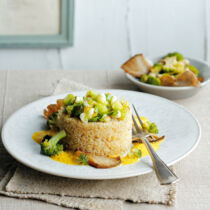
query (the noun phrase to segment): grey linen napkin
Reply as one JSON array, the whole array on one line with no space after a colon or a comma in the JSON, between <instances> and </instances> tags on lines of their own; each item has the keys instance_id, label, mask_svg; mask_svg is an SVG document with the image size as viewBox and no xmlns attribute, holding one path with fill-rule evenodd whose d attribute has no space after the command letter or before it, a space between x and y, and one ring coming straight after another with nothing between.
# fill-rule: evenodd
<instances>
[{"instance_id":1,"label":"grey linen napkin","mask_svg":"<svg viewBox=\"0 0 210 210\"><path fill-rule=\"evenodd\" d=\"M114 180L94 181L86 180L80 180L58 177L42 173L20 165L16 168L13 167L3 178L0 182L0 194L12 197L43 200L42 201L54 204L67 207L92 210L93 209L99 209L103 210L110 209L123 209L123 201L127 200L138 203L143 203L141 202L156 204L174 205L176 194L176 185L167 185L163 186L159 185L158 181L154 173L150 173L145 175L124 179ZM62 79L55 88L54 95L77 90L85 90L92 89L79 83L65 79Z\"/></svg>"}]
</instances>

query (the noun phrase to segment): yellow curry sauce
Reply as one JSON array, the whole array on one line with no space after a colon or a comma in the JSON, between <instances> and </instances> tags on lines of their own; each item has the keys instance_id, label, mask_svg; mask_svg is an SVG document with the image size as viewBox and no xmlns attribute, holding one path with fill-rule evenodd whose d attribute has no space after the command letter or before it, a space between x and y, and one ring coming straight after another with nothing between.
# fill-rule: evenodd
<instances>
[{"instance_id":1,"label":"yellow curry sauce","mask_svg":"<svg viewBox=\"0 0 210 210\"><path fill-rule=\"evenodd\" d=\"M60 153L50 157L52 159L56 161L61 162L66 164L75 165L83 165L77 161L77 157L78 158L72 151L62 151ZM50 135L52 136L56 134L56 132L54 131L49 130L45 131L40 131L36 132L32 135L32 139L39 144L40 144L42 140L45 135ZM138 158L128 153L125 157L121 157L122 165L132 164L138 162L141 158ZM131 149L134 148L140 149L142 154L142 156L141 157L148 155L148 153L146 147L141 143L134 143ZM151 144L152 146L155 151L158 149L160 144L160 143L164 140L152 143Z\"/></svg>"}]
</instances>

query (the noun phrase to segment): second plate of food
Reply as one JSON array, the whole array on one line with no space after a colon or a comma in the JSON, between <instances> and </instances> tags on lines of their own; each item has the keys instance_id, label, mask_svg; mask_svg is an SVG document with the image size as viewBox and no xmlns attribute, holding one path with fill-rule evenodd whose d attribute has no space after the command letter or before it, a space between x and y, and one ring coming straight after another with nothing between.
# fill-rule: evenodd
<instances>
[{"instance_id":1,"label":"second plate of food","mask_svg":"<svg viewBox=\"0 0 210 210\"><path fill-rule=\"evenodd\" d=\"M92 91L78 91L44 98L27 105L16 112L8 119L3 128L2 133L2 137L3 143L8 152L16 159L23 164L36 170L55 175L65 177L81 179L114 179L125 178L145 174L152 171L152 162L143 144L132 137L131 130L132 130L131 111L129 104L134 104L144 123L144 129L151 134L151 138L152 146L167 165L171 165L185 157L195 148L199 141L200 135L200 127L193 115L181 106L162 98L148 94L133 91L117 90L98 90L98 92ZM47 121L48 129L46 126Z\"/></svg>"},{"instance_id":2,"label":"second plate of food","mask_svg":"<svg viewBox=\"0 0 210 210\"><path fill-rule=\"evenodd\" d=\"M198 59L190 58L184 58L181 54L177 53L170 53L164 56L153 58L146 58L141 54L135 55L122 65L122 67L126 73L126 77L133 83L139 87L143 91L171 99L180 99L190 97L194 95L200 91L206 84L210 82L210 67L208 63L204 61Z\"/></svg>"}]
</instances>

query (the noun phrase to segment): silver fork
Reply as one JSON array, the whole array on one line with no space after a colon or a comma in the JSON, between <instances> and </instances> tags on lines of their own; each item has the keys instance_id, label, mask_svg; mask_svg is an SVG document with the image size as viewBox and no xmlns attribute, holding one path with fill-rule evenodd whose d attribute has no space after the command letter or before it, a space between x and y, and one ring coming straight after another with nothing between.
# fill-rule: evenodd
<instances>
[{"instance_id":1,"label":"silver fork","mask_svg":"<svg viewBox=\"0 0 210 210\"><path fill-rule=\"evenodd\" d=\"M133 105L134 110L139 121L141 125L141 128L139 127L137 122L133 114L132 115L133 122L135 127L136 131L134 129L132 130L133 134L135 131L137 136L138 134L140 138L141 136L142 141L146 147L148 151L153 163L153 167L156 173L156 175L161 185L165 185L174 183L178 181L179 179L175 174L175 173L171 171L169 167L163 162L154 150L147 139L148 135L145 134L143 127L143 123L136 110L135 106Z\"/></svg>"}]
</instances>

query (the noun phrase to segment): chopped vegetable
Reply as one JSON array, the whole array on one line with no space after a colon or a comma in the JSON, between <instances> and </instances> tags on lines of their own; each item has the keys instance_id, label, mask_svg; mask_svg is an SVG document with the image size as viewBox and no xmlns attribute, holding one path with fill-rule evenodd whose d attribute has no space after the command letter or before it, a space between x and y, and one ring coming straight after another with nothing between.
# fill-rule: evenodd
<instances>
[{"instance_id":1,"label":"chopped vegetable","mask_svg":"<svg viewBox=\"0 0 210 210\"><path fill-rule=\"evenodd\" d=\"M163 69L163 64L159 63L158 63L154 64L154 65L150 70L150 72L157 74Z\"/></svg>"},{"instance_id":2,"label":"chopped vegetable","mask_svg":"<svg viewBox=\"0 0 210 210\"><path fill-rule=\"evenodd\" d=\"M199 71L198 70L195 66L191 65L187 66L189 69L190 70L197 76L199 75Z\"/></svg>"},{"instance_id":3,"label":"chopped vegetable","mask_svg":"<svg viewBox=\"0 0 210 210\"><path fill-rule=\"evenodd\" d=\"M78 159L79 162L84 165L88 165L88 156L83 153L81 153Z\"/></svg>"},{"instance_id":4,"label":"chopped vegetable","mask_svg":"<svg viewBox=\"0 0 210 210\"><path fill-rule=\"evenodd\" d=\"M133 148L131 151L134 156L138 158L141 158L142 154L141 150L137 148Z\"/></svg>"},{"instance_id":5,"label":"chopped vegetable","mask_svg":"<svg viewBox=\"0 0 210 210\"><path fill-rule=\"evenodd\" d=\"M110 93L97 93L99 92L93 90L89 90L86 94L86 96L82 98L83 97L77 97L72 94L70 94L66 96L63 103L64 107L64 112L71 117L74 117L78 118L85 123L90 122L108 122L112 119L111 118L119 120L123 120L126 116L127 112L130 110L129 103L125 100L124 99L120 100L115 96Z\"/></svg>"},{"instance_id":6,"label":"chopped vegetable","mask_svg":"<svg viewBox=\"0 0 210 210\"><path fill-rule=\"evenodd\" d=\"M154 85L158 85L159 87L160 83L160 79L156 77L149 75L148 74L148 78L146 83Z\"/></svg>"},{"instance_id":7,"label":"chopped vegetable","mask_svg":"<svg viewBox=\"0 0 210 210\"><path fill-rule=\"evenodd\" d=\"M172 57L174 57L175 56L177 61L179 61L184 60L184 59L183 55L177 52L173 52L175 53L170 53L163 58Z\"/></svg>"},{"instance_id":8,"label":"chopped vegetable","mask_svg":"<svg viewBox=\"0 0 210 210\"><path fill-rule=\"evenodd\" d=\"M145 75L141 75L140 80L142 82L146 83L148 79L148 75L144 74Z\"/></svg>"},{"instance_id":9,"label":"chopped vegetable","mask_svg":"<svg viewBox=\"0 0 210 210\"><path fill-rule=\"evenodd\" d=\"M49 139L49 137L44 137L42 142L41 145L41 153L45 155L50 156L57 154L62 151L63 151L63 145L57 143L66 136L66 134L64 130L61 131Z\"/></svg>"},{"instance_id":10,"label":"chopped vegetable","mask_svg":"<svg viewBox=\"0 0 210 210\"><path fill-rule=\"evenodd\" d=\"M64 99L63 102L64 105L70 105L74 104L74 103L76 99L76 97L72 94L67 95Z\"/></svg>"},{"instance_id":11,"label":"chopped vegetable","mask_svg":"<svg viewBox=\"0 0 210 210\"><path fill-rule=\"evenodd\" d=\"M154 122L149 125L149 129L148 129L150 133L158 134L158 132L159 132L157 127L155 123Z\"/></svg>"},{"instance_id":12,"label":"chopped vegetable","mask_svg":"<svg viewBox=\"0 0 210 210\"><path fill-rule=\"evenodd\" d=\"M147 118L141 117L141 118L143 122L143 126L144 130L145 130L149 133L152 133L157 134L159 131L156 124L153 122L151 123Z\"/></svg>"},{"instance_id":13,"label":"chopped vegetable","mask_svg":"<svg viewBox=\"0 0 210 210\"><path fill-rule=\"evenodd\" d=\"M58 121L58 112L54 112L56 113L51 114L48 119L47 122L48 127L51 129L57 130L58 128L57 123L58 123L57 119Z\"/></svg>"}]
</instances>

